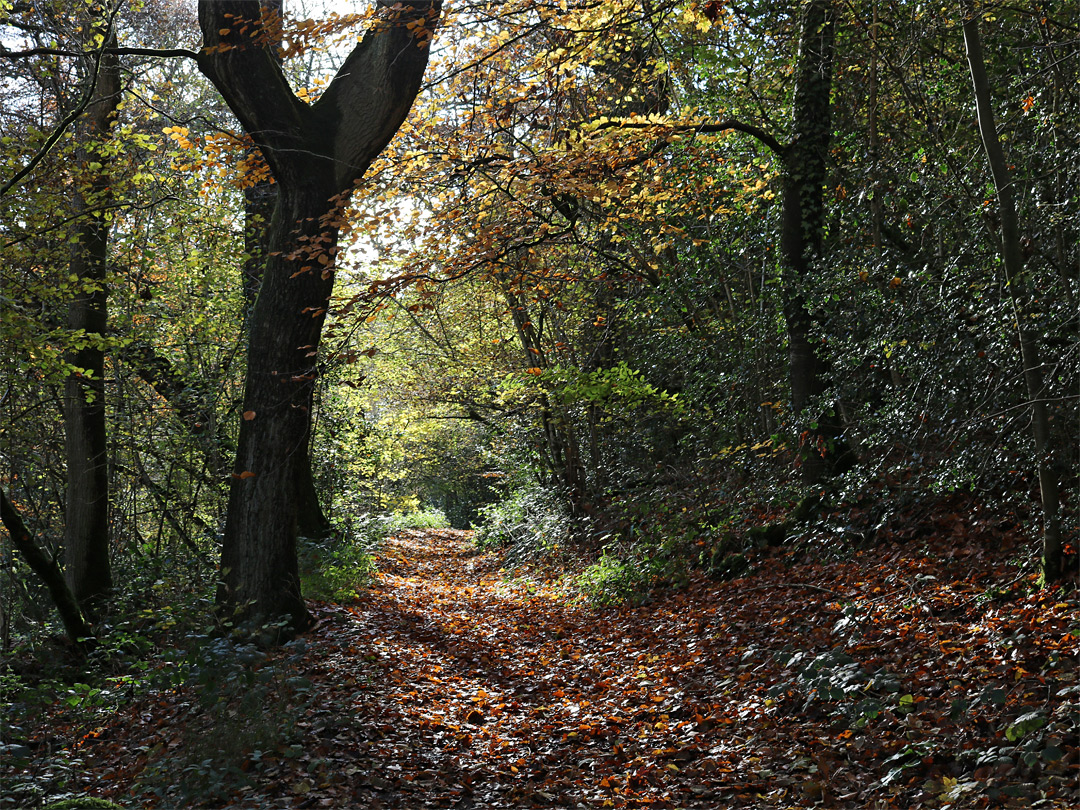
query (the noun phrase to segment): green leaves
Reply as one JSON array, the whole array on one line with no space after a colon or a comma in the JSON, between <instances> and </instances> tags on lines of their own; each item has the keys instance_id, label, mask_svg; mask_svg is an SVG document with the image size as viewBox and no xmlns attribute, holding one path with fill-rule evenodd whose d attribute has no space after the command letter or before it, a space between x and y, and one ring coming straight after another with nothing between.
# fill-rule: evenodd
<instances>
[{"instance_id":1,"label":"green leaves","mask_svg":"<svg viewBox=\"0 0 1080 810\"><path fill-rule=\"evenodd\" d=\"M601 406L614 415L642 407L665 409L678 413L682 411L682 402L678 396L661 390L647 382L643 374L629 365L626 361L620 361L612 366L591 371L585 371L563 366L554 366L543 369L529 369L526 382L547 392L554 401L562 405L588 404Z\"/></svg>"},{"instance_id":2,"label":"green leaves","mask_svg":"<svg viewBox=\"0 0 1080 810\"><path fill-rule=\"evenodd\" d=\"M1010 741L1017 741L1023 738L1030 733L1046 726L1049 721L1041 711L1033 711L1020 716L1009 726L1005 729L1005 736Z\"/></svg>"}]
</instances>

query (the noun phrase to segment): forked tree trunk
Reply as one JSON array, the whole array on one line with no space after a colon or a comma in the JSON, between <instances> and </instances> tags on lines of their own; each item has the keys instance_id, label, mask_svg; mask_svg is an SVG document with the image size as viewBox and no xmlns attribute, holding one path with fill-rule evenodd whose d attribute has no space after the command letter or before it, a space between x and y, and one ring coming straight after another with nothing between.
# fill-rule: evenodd
<instances>
[{"instance_id":1,"label":"forked tree trunk","mask_svg":"<svg viewBox=\"0 0 1080 810\"><path fill-rule=\"evenodd\" d=\"M68 309L67 327L79 336L82 345L64 357L76 370L65 379L63 404L67 474L64 539L66 580L75 598L87 609L113 587L109 555L109 496L104 373L108 291L106 279L110 222L102 211L92 212L108 200L111 186L106 167L109 161L100 147L108 135L120 98L120 76L116 55L104 54L101 61L93 94L79 128L78 169L74 208L82 216L74 234L70 270L76 293Z\"/></svg>"},{"instance_id":2,"label":"forked tree trunk","mask_svg":"<svg viewBox=\"0 0 1080 810\"><path fill-rule=\"evenodd\" d=\"M299 586L296 543L305 468L321 331L333 286L333 271L342 209L355 184L402 124L417 94L427 62L431 37L442 9L440 0L411 0L383 8L319 100L309 106L292 93L274 52L272 26L257 0L201 0L198 11L205 44L198 62L264 155L277 181L278 198L270 225L269 246L258 296L251 314L247 374L236 465L233 471L221 564L220 605L244 621L282 621L295 632L310 622Z\"/></svg>"},{"instance_id":3,"label":"forked tree trunk","mask_svg":"<svg viewBox=\"0 0 1080 810\"><path fill-rule=\"evenodd\" d=\"M1046 404L1046 385L1037 337L1030 327L1028 281L1025 273L1018 218L1014 198L1014 182L997 132L981 39L979 17L971 0L963 0L963 32L975 98L978 124L994 183L1001 226L1000 251L1012 301L1020 345L1023 374L1031 408L1031 425L1037 457L1037 469L1044 515L1042 561L1042 581L1052 583L1062 579L1063 554L1059 510L1060 502L1058 478L1051 461L1051 430Z\"/></svg>"}]
</instances>

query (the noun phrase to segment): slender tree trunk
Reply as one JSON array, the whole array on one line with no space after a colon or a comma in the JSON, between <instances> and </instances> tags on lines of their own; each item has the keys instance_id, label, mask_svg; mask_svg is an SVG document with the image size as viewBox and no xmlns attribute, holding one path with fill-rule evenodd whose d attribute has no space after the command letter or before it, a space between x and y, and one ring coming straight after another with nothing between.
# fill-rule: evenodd
<instances>
[{"instance_id":1,"label":"slender tree trunk","mask_svg":"<svg viewBox=\"0 0 1080 810\"><path fill-rule=\"evenodd\" d=\"M87 213L108 199L110 182L105 165L109 162L100 148L109 131L120 100L119 67L115 55L103 55L97 82L78 135L83 146L77 151L80 173L75 196L75 211L83 215L74 235L70 271L77 291L68 311L67 325L82 345L65 357L75 370L66 378L64 393L65 452L67 463L67 484L65 514L66 579L77 601L88 607L113 587L109 556L109 499L104 370L108 291L106 279L110 223L101 212Z\"/></svg>"},{"instance_id":2,"label":"slender tree trunk","mask_svg":"<svg viewBox=\"0 0 1080 810\"><path fill-rule=\"evenodd\" d=\"M551 469L553 484L566 493L572 513L585 515L588 511L588 481L581 461L580 444L577 435L563 410L553 405L545 392L538 397L541 425L547 452L546 457ZM508 303L523 352L525 362L529 367L546 368L547 363L541 347L538 332L519 296L508 288L503 291Z\"/></svg>"},{"instance_id":3,"label":"slender tree trunk","mask_svg":"<svg viewBox=\"0 0 1080 810\"><path fill-rule=\"evenodd\" d=\"M837 412L808 412L808 405L828 391L829 365L813 335L820 324L806 303L805 288L822 254L824 219L824 188L831 135L831 97L835 48L834 15L830 0L811 0L805 8L796 69L792 141L783 153L783 166L780 247L784 295L784 309L789 345L789 371L793 414L800 432L802 477L810 485L842 470L850 461L850 454L841 439L842 425Z\"/></svg>"},{"instance_id":4,"label":"slender tree trunk","mask_svg":"<svg viewBox=\"0 0 1080 810\"><path fill-rule=\"evenodd\" d=\"M1062 579L1062 544L1059 509L1060 502L1058 478L1051 462L1051 433L1046 401L1046 385L1037 337L1028 325L1029 292L1020 237L1020 228L1014 198L1014 182L997 132L981 39L979 15L972 0L963 0L963 32L973 86L979 128L996 191L1001 228L1000 251L1012 301L1020 345L1023 374L1032 412L1031 424L1037 457L1037 469L1044 515L1042 561L1042 579L1045 584Z\"/></svg>"},{"instance_id":5,"label":"slender tree trunk","mask_svg":"<svg viewBox=\"0 0 1080 810\"><path fill-rule=\"evenodd\" d=\"M297 574L296 539L309 467L307 457L321 331L333 286L333 271L342 207L358 181L404 120L418 92L441 7L439 0L411 0L383 6L322 96L310 105L295 97L281 69L262 5L256 0L201 0L198 11L205 44L198 62L265 157L278 185L278 197L269 228L269 245L257 298L251 314L244 404L223 545L219 605L252 622L283 620L292 631L309 624Z\"/></svg>"}]
</instances>

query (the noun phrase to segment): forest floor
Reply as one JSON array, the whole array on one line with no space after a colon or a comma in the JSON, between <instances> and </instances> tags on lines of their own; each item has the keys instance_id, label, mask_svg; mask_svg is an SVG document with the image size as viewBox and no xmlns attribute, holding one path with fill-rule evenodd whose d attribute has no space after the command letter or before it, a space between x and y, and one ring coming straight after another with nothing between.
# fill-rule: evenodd
<instances>
[{"instance_id":1,"label":"forest floor","mask_svg":"<svg viewBox=\"0 0 1080 810\"><path fill-rule=\"evenodd\" d=\"M753 577L717 583L694 571L685 587L658 592L647 604L599 609L569 599L558 577L505 569L495 553L478 553L466 532L431 530L401 533L383 546L376 582L352 604L313 604L318 623L305 637L261 664L276 677L270 687L215 684L229 698L209 707L184 686L138 698L82 734L56 726L54 733L82 736L74 748L89 793L132 806L173 807L180 785L187 806L266 808L520 808L1077 807L1077 603L1074 596L1033 591L1001 551L992 553L944 525L934 540L873 548L823 566L779 548L760 559ZM244 692L259 696L260 706L245 709ZM284 737L259 726L286 722Z\"/></svg>"}]
</instances>

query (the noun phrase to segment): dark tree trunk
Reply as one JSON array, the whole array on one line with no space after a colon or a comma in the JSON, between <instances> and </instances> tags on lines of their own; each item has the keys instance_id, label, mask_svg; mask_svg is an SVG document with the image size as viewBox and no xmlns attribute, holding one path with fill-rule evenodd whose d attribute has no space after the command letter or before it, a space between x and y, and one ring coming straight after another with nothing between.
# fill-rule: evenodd
<instances>
[{"instance_id":1,"label":"dark tree trunk","mask_svg":"<svg viewBox=\"0 0 1080 810\"><path fill-rule=\"evenodd\" d=\"M76 212L83 215L74 235L70 271L77 292L69 307L67 325L82 344L64 359L76 369L65 380L64 399L65 447L67 474L65 517L66 579L77 601L88 607L113 587L109 556L109 500L104 376L105 338L107 327L107 256L110 224L103 214L87 212L108 200L110 181L104 165L108 162L100 147L109 132L120 98L119 67L115 55L104 55L92 97L79 130L81 146L77 153L80 173L74 204Z\"/></svg>"},{"instance_id":2,"label":"dark tree trunk","mask_svg":"<svg viewBox=\"0 0 1080 810\"><path fill-rule=\"evenodd\" d=\"M829 410L808 410L809 405L829 390L829 366L814 335L821 325L808 307L805 292L808 281L822 255L824 219L824 191L831 134L831 96L835 48L834 15L830 0L812 0L805 8L796 69L792 140L783 153L782 202L780 242L784 297L784 309L789 345L789 370L793 412L800 435L802 473L805 483L817 483L850 463L849 454L841 439L842 426L838 417Z\"/></svg>"},{"instance_id":3,"label":"dark tree trunk","mask_svg":"<svg viewBox=\"0 0 1080 810\"><path fill-rule=\"evenodd\" d=\"M244 226L245 251L241 269L244 304L243 321L246 332L257 299L270 250L271 222L278 198L278 185L270 178L262 178L244 190ZM298 472L297 486L298 502L297 534L306 537L325 537L331 532L331 525L323 510L311 470L310 441L305 456L306 462ZM253 146L248 158L261 165L263 157Z\"/></svg>"},{"instance_id":4,"label":"dark tree trunk","mask_svg":"<svg viewBox=\"0 0 1080 810\"><path fill-rule=\"evenodd\" d=\"M319 100L310 106L297 98L288 85L260 19L262 10L257 0L201 0L199 12L205 47L199 59L200 69L211 79L272 168L278 190L259 293L250 317L247 377L236 464L233 472L222 557L220 605L247 620L284 620L291 630L303 629L310 620L299 589L296 543L307 461L313 391L322 327L333 286L333 268L342 209L355 184L402 124L417 94L428 59L429 42L442 8L439 1L415 0L383 9Z\"/></svg>"},{"instance_id":5,"label":"dark tree trunk","mask_svg":"<svg viewBox=\"0 0 1080 810\"><path fill-rule=\"evenodd\" d=\"M311 196L282 193L275 219L301 224L297 230L274 227L270 254L251 322L245 394L237 460L230 496L222 561L223 602L246 609L250 603L253 615L262 618L289 616L299 628L306 622L306 610L300 594L295 542L298 529L301 481L307 461L313 386L316 378L316 355L326 308L332 288L332 275L317 270L290 277L299 269L285 256L303 248L303 236L336 242L337 228L323 229L319 224L333 195L325 181L317 185L317 165L308 179Z\"/></svg>"},{"instance_id":6,"label":"dark tree trunk","mask_svg":"<svg viewBox=\"0 0 1080 810\"><path fill-rule=\"evenodd\" d=\"M247 331L262 282L263 275L270 252L271 222L278 199L278 186L268 177L245 189L244 225L245 247L244 259L241 267L244 302L243 322ZM310 437L304 463L297 473L297 485L298 508L297 525L298 535L306 537L325 537L331 532L331 525L323 510L311 470ZM252 152L258 152L253 146Z\"/></svg>"}]
</instances>

